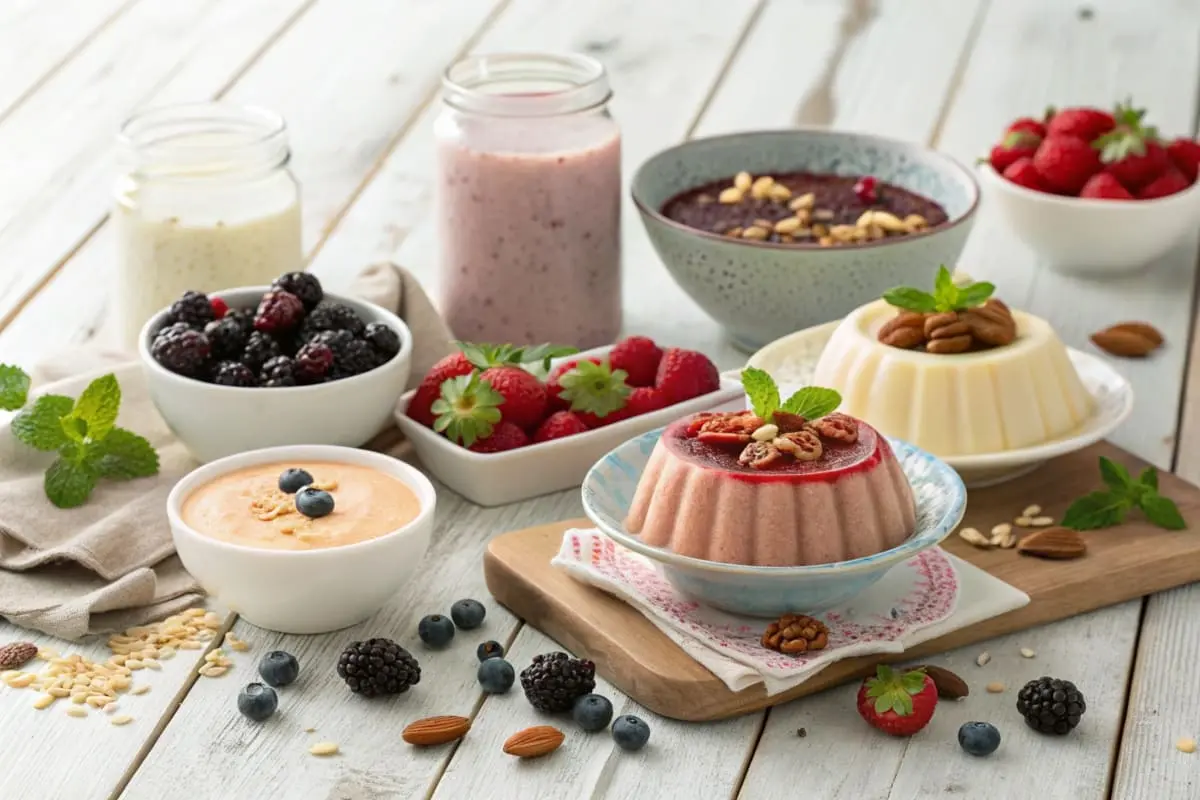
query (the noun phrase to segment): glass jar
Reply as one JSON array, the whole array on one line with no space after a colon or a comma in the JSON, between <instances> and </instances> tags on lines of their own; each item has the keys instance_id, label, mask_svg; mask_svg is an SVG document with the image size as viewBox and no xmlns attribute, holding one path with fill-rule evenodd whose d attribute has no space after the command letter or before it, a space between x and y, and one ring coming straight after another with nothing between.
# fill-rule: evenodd
<instances>
[{"instance_id":1,"label":"glass jar","mask_svg":"<svg viewBox=\"0 0 1200 800\"><path fill-rule=\"evenodd\" d=\"M115 304L121 338L126 346L134 346L143 323L188 290L209 292L243 286L268 284L282 273L302 268L302 250L299 187L288 168L290 153L285 122L274 112L219 103L197 103L152 109L134 116L122 126L118 139L119 177L115 186L113 218L116 230L118 256Z\"/></svg>"},{"instance_id":2,"label":"glass jar","mask_svg":"<svg viewBox=\"0 0 1200 800\"><path fill-rule=\"evenodd\" d=\"M470 57L449 67L443 79L443 108L435 126L437 155L436 208L440 247L440 306L456 337L479 342L530 344L546 342L588 348L613 342L621 328L621 142L619 128L606 109L611 93L603 65L583 55L505 54Z\"/></svg>"}]
</instances>

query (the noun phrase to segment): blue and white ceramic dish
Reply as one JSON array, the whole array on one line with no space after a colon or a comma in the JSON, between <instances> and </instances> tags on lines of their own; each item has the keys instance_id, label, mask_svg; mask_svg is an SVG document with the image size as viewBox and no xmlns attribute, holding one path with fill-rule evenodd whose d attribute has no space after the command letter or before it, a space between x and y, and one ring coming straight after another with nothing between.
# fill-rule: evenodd
<instances>
[{"instance_id":1,"label":"blue and white ceramic dish","mask_svg":"<svg viewBox=\"0 0 1200 800\"><path fill-rule=\"evenodd\" d=\"M708 315L725 327L736 345L750 352L791 332L837 319L899 285L924 285L939 263L953 267L965 243L979 203L980 190L972 173L952 158L918 144L869 135L821 129L792 129L741 133L691 140L663 151L646 161L633 177L631 193L655 249L676 281ZM670 221L659 212L665 202L676 194L744 170L758 176L800 171L851 176L870 175L924 196L944 207L950 221L921 233L856 244L824 247L814 244L784 244L733 239Z\"/></svg>"},{"instance_id":2,"label":"blue and white ceramic dish","mask_svg":"<svg viewBox=\"0 0 1200 800\"><path fill-rule=\"evenodd\" d=\"M966 489L956 472L934 456L896 439L887 439L914 491L917 528L911 537L895 548L873 555L831 564L793 567L760 567L716 562L682 556L662 548L647 545L623 527L639 479L663 429L641 435L612 450L589 470L581 486L584 511L602 532L620 544L655 561L669 582L680 592L699 601L728 612L756 617L776 617L783 613L812 613L839 606L881 578L888 570L945 539L959 524L966 508Z\"/></svg>"}]
</instances>

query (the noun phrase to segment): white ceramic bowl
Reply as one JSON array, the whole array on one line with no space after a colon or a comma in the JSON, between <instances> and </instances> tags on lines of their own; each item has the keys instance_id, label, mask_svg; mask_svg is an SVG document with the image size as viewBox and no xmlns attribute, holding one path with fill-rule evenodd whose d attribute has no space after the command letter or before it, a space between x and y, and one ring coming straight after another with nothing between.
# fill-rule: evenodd
<instances>
[{"instance_id":1,"label":"white ceramic bowl","mask_svg":"<svg viewBox=\"0 0 1200 800\"><path fill-rule=\"evenodd\" d=\"M1164 255L1200 226L1200 181L1184 192L1158 199L1143 201L1115 201L1072 198L1034 191L1011 183L986 164L979 167L987 203L995 206L1014 234L1046 260L1047 266L1057 271L1098 277L1136 272Z\"/></svg>"},{"instance_id":2,"label":"white ceramic bowl","mask_svg":"<svg viewBox=\"0 0 1200 800\"><path fill-rule=\"evenodd\" d=\"M344 447L317 445L265 448L224 458L199 467L181 479L168 495L167 513L176 549L185 568L209 594L253 624L269 630L299 634L317 634L344 628L365 620L383 606L415 574L428 547L434 523L436 496L432 483L415 467L386 455ZM181 521L181 506L188 496L202 485L226 473L259 464L291 461L330 461L367 467L397 478L414 491L421 505L415 520L381 537L339 547L299 551L258 548L229 543L198 533Z\"/></svg>"},{"instance_id":3,"label":"white ceramic bowl","mask_svg":"<svg viewBox=\"0 0 1200 800\"><path fill-rule=\"evenodd\" d=\"M402 350L388 362L362 375L309 386L270 388L229 387L207 383L170 372L151 358L150 347L154 335L162 328L169 309L161 310L145 324L139 337L139 356L152 398L160 414L195 458L205 462L236 453L268 447L298 444L323 444L356 447L367 442L388 424L396 402L406 386L411 368L412 336L404 322L382 307L356 299L329 294L325 297L352 307L366 323L381 322L398 332ZM230 309L254 308L268 287L246 287L211 293L225 301Z\"/></svg>"},{"instance_id":4,"label":"white ceramic bowl","mask_svg":"<svg viewBox=\"0 0 1200 800\"><path fill-rule=\"evenodd\" d=\"M710 410L732 410L745 408L744 395L740 382L723 377L720 390L666 408L583 433L506 452L487 454L473 452L407 417L405 412L414 392L405 393L396 411L396 422L414 448L423 466L441 482L474 503L485 506L496 506L579 486L590 468L605 454L627 440L692 413ZM552 362L552 366L566 360L605 355L613 346L604 346Z\"/></svg>"}]
</instances>

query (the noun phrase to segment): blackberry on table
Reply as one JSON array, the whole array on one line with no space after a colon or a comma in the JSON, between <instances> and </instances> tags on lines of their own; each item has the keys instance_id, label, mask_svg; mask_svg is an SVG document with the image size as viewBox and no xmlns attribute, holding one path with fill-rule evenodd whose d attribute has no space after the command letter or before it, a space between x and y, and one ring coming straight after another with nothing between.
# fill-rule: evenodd
<instances>
[{"instance_id":1,"label":"blackberry on table","mask_svg":"<svg viewBox=\"0 0 1200 800\"><path fill-rule=\"evenodd\" d=\"M159 332L153 341L151 348L151 356L161 365L172 372L189 377L201 377L207 371L211 350L211 346L206 336L200 331L190 328L184 323L177 323Z\"/></svg>"},{"instance_id":2,"label":"blackberry on table","mask_svg":"<svg viewBox=\"0 0 1200 800\"><path fill-rule=\"evenodd\" d=\"M379 358L375 351L366 341L355 339L346 344L340 353L335 351L331 377L336 380L355 376L370 371L380 364Z\"/></svg>"},{"instance_id":3,"label":"blackberry on table","mask_svg":"<svg viewBox=\"0 0 1200 800\"><path fill-rule=\"evenodd\" d=\"M225 360L238 358L245 347L249 334L242 326L238 318L232 318L227 314L224 318L207 323L204 329L204 333L208 338L212 347L212 354L214 358Z\"/></svg>"},{"instance_id":4,"label":"blackberry on table","mask_svg":"<svg viewBox=\"0 0 1200 800\"><path fill-rule=\"evenodd\" d=\"M253 324L257 330L267 333L279 335L289 332L299 325L304 315L304 305L297 296L283 290L272 290L265 293L257 308Z\"/></svg>"},{"instance_id":5,"label":"blackberry on table","mask_svg":"<svg viewBox=\"0 0 1200 800\"><path fill-rule=\"evenodd\" d=\"M368 697L403 693L410 687L419 683L421 674L419 663L410 653L394 641L382 638L373 638L366 641L354 641L342 652L337 665L337 673L346 683L352 692Z\"/></svg>"},{"instance_id":6,"label":"blackberry on table","mask_svg":"<svg viewBox=\"0 0 1200 800\"><path fill-rule=\"evenodd\" d=\"M297 383L294 361L289 356L276 356L265 363L260 373L259 378L264 387L282 387L295 386Z\"/></svg>"},{"instance_id":7,"label":"blackberry on table","mask_svg":"<svg viewBox=\"0 0 1200 800\"><path fill-rule=\"evenodd\" d=\"M401 348L400 336L390 327L382 323L375 322L367 325L363 334L363 338L370 343L380 357L380 361L386 361L398 354Z\"/></svg>"},{"instance_id":8,"label":"blackberry on table","mask_svg":"<svg viewBox=\"0 0 1200 800\"><path fill-rule=\"evenodd\" d=\"M570 711L576 699L592 692L595 686L595 664L590 661L575 659L562 652L535 655L531 665L521 672L520 679L526 697L535 709L552 713Z\"/></svg>"},{"instance_id":9,"label":"blackberry on table","mask_svg":"<svg viewBox=\"0 0 1200 800\"><path fill-rule=\"evenodd\" d=\"M324 297L322 286L316 276L306 272L290 272L282 275L274 281L273 288L277 288L297 296L302 302L306 310L310 311L318 305Z\"/></svg>"},{"instance_id":10,"label":"blackberry on table","mask_svg":"<svg viewBox=\"0 0 1200 800\"><path fill-rule=\"evenodd\" d=\"M304 321L302 328L307 339L322 330L345 330L357 337L363 334L365 325L356 312L348 306L343 304L329 301L322 301L312 310Z\"/></svg>"},{"instance_id":11,"label":"blackberry on table","mask_svg":"<svg viewBox=\"0 0 1200 800\"><path fill-rule=\"evenodd\" d=\"M1041 733L1061 735L1066 734L1077 726L1086 710L1086 703L1082 694L1072 682L1044 676L1025 685L1018 694L1017 709L1024 718L1028 726Z\"/></svg>"},{"instance_id":12,"label":"blackberry on table","mask_svg":"<svg viewBox=\"0 0 1200 800\"><path fill-rule=\"evenodd\" d=\"M318 342L309 342L298 350L294 359L295 373L298 381L303 384L312 384L321 382L329 372L334 362L334 352L328 345Z\"/></svg>"},{"instance_id":13,"label":"blackberry on table","mask_svg":"<svg viewBox=\"0 0 1200 800\"><path fill-rule=\"evenodd\" d=\"M207 295L196 291L187 291L171 305L167 319L168 324L183 323L193 328L200 329L215 318L211 303Z\"/></svg>"},{"instance_id":14,"label":"blackberry on table","mask_svg":"<svg viewBox=\"0 0 1200 800\"><path fill-rule=\"evenodd\" d=\"M237 387L258 387L258 381L253 371L241 362L235 361L222 361L216 367L213 374L212 383L219 385Z\"/></svg>"},{"instance_id":15,"label":"blackberry on table","mask_svg":"<svg viewBox=\"0 0 1200 800\"><path fill-rule=\"evenodd\" d=\"M249 336L241 358L242 363L256 373L260 372L266 362L282 354L280 346L273 338L259 331L254 331Z\"/></svg>"}]
</instances>

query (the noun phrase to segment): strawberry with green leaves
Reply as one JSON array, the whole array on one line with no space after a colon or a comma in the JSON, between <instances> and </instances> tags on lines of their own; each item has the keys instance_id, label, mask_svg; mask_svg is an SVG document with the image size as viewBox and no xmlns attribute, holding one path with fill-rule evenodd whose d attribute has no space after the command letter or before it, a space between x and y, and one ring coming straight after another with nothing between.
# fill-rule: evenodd
<instances>
[{"instance_id":1,"label":"strawberry with green leaves","mask_svg":"<svg viewBox=\"0 0 1200 800\"><path fill-rule=\"evenodd\" d=\"M477 440L489 438L502 417L499 406L503 403L503 397L476 372L447 379L442 385L440 397L432 403L431 410L435 416L433 429L469 449Z\"/></svg>"},{"instance_id":2,"label":"strawberry with green leaves","mask_svg":"<svg viewBox=\"0 0 1200 800\"><path fill-rule=\"evenodd\" d=\"M924 671L919 669L902 672L882 664L877 666L875 676L865 679L857 695L857 708L860 715L870 725L893 736L912 736L924 728L933 718L938 700L937 691L933 681Z\"/></svg>"},{"instance_id":3,"label":"strawberry with green leaves","mask_svg":"<svg viewBox=\"0 0 1200 800\"><path fill-rule=\"evenodd\" d=\"M995 145L991 150L987 159L980 159L987 161L997 172L1001 174L1019 159L1026 158L1032 159L1042 140L1041 136L1033 134L1027 130L1017 130L1007 132L999 144Z\"/></svg>"},{"instance_id":4,"label":"strawberry with green leaves","mask_svg":"<svg viewBox=\"0 0 1200 800\"><path fill-rule=\"evenodd\" d=\"M589 428L601 427L627 417L621 413L627 406L632 390L626 381L627 374L624 370L612 369L607 359L585 359L564 365L552 374L549 382L550 390L567 409L574 412Z\"/></svg>"},{"instance_id":5,"label":"strawberry with green leaves","mask_svg":"<svg viewBox=\"0 0 1200 800\"><path fill-rule=\"evenodd\" d=\"M1093 147L1099 151L1105 172L1112 175L1130 192L1135 192L1148 185L1163 174L1172 164L1169 154L1160 141L1156 127L1144 125L1145 109L1134 109L1130 104L1119 105L1115 116L1117 126L1093 142Z\"/></svg>"}]
</instances>

